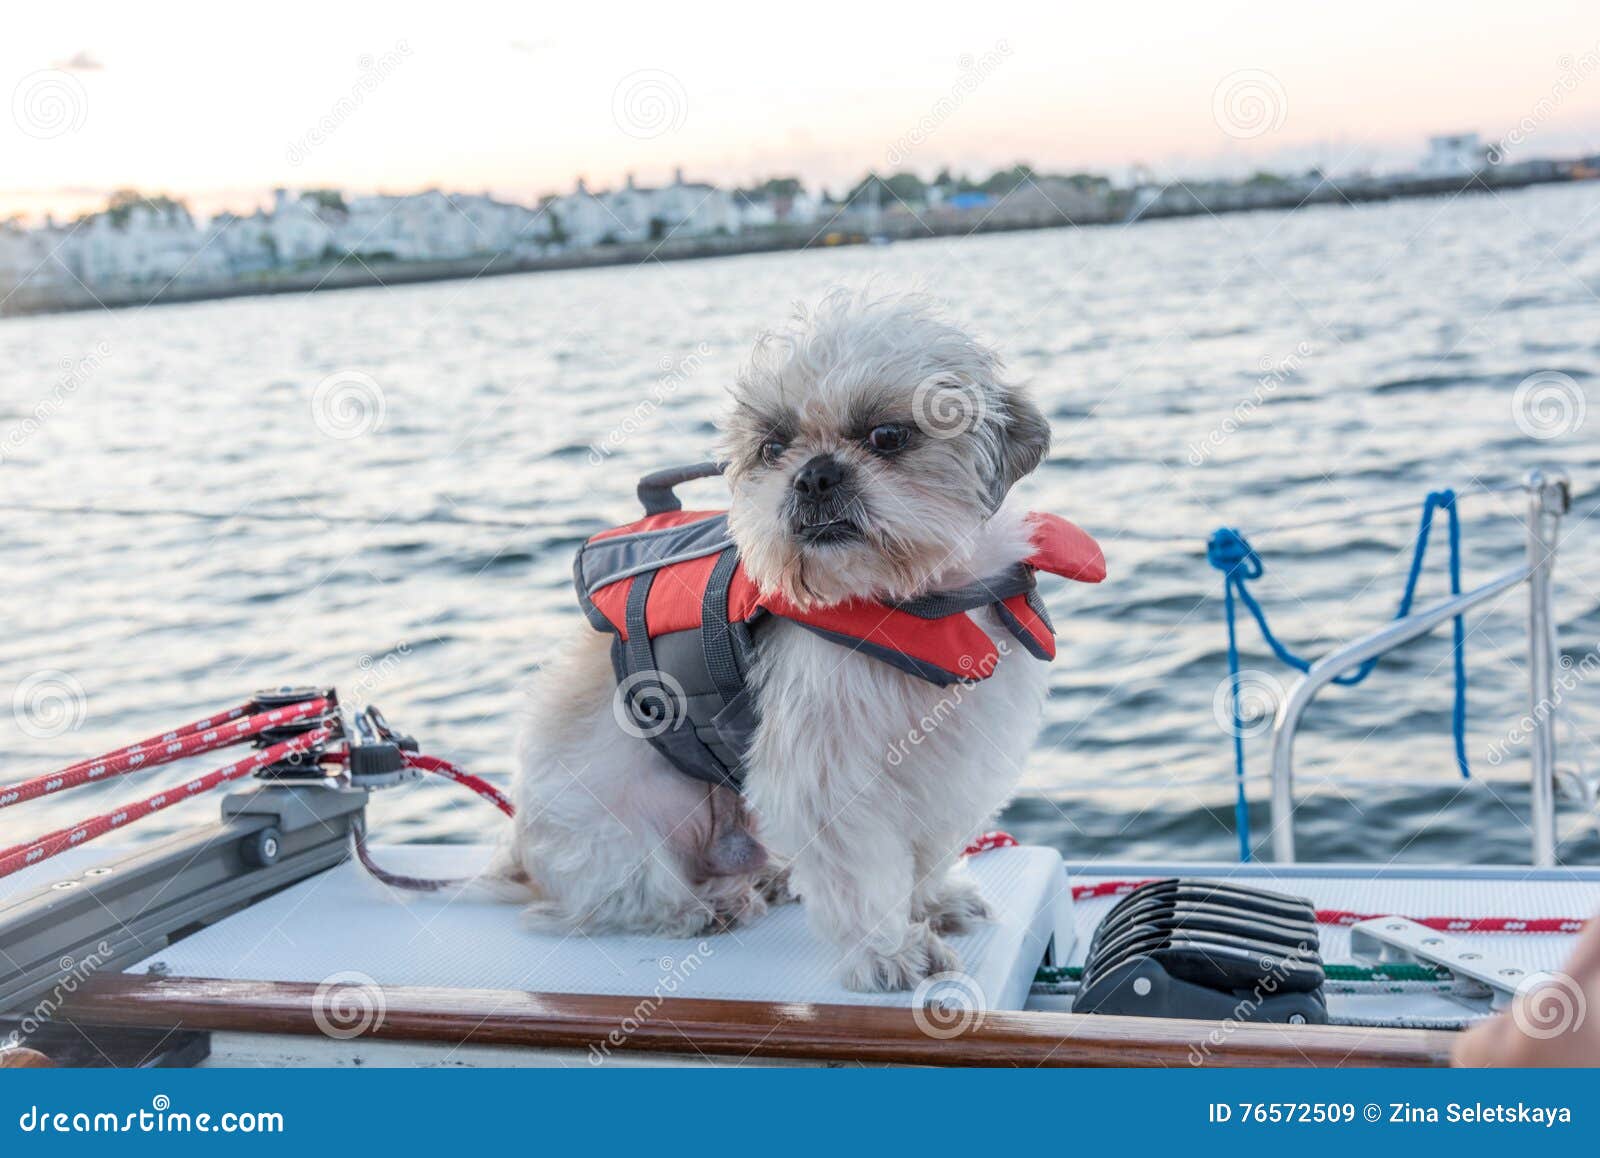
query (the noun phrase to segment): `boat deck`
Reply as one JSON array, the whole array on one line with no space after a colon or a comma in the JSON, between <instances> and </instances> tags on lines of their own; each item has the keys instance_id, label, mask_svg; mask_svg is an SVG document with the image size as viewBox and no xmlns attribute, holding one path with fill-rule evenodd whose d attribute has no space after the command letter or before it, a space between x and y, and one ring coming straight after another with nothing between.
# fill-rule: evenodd
<instances>
[{"instance_id":1,"label":"boat deck","mask_svg":"<svg viewBox=\"0 0 1600 1158\"><path fill-rule=\"evenodd\" d=\"M1072 900L1069 886L1177 875L1237 881L1310 897L1319 908L1416 916L1587 917L1600 908L1600 868L1565 869L1100 863L1065 867L1054 850L1012 847L974 856L970 865L1000 919L955 943L967 974L934 998L988 1011L981 1033L949 1043L908 1015L906 1007L929 994L856 994L837 985L835 951L809 935L800 906L785 906L744 928L699 939L540 934L521 928L512 906L443 894L395 893L348 861L151 952L118 976L98 977L67 1004L73 1018L109 1025L181 1025L213 1030L212 1064L580 1064L613 1025L638 1021L626 1058L702 1062L715 1057L988 1064L1186 1064L1198 1023L1070 1015L1070 996L1030 987L1038 966L1059 946L1062 963L1080 963L1093 928L1116 898ZM1448 1054L1451 1035L1322 1028L1285 1036L1283 1026L1235 1027L1223 1064L1435 1064ZM1445 993L1351 993L1334 988L1328 1006L1336 1020L1413 1024L1459 1020L1475 1011ZM1558 968L1576 937L1570 934L1456 933L1474 948L1531 971ZM392 871L443 878L471 874L490 854L482 846L399 846L373 849L374 858ZM0 882L0 905L68 877L93 890L92 866L117 859L120 850L85 848ZM380 1032L349 1042L327 1029L343 986L369 987L388 1008ZM1348 929L1324 926L1322 957L1331 964L1351 961Z\"/></svg>"}]
</instances>

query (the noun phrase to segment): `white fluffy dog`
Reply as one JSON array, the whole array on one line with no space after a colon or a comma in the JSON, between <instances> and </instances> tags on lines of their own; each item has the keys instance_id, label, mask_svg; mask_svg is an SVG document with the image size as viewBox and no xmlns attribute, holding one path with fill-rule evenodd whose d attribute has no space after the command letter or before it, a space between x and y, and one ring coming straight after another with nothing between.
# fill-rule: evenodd
<instances>
[{"instance_id":1,"label":"white fluffy dog","mask_svg":"<svg viewBox=\"0 0 1600 1158\"><path fill-rule=\"evenodd\" d=\"M757 633L753 681L759 720L745 760L744 798L687 777L616 720L608 637L584 625L569 649L541 671L518 758L515 832L494 874L532 900L530 916L541 927L691 935L752 918L788 890L801 899L814 932L836 947L842 983L859 991L904 989L960 963L944 938L988 917L987 905L959 867L960 850L1012 793L1038 726L1047 673L985 608L968 614L995 640L1001 657L989 679L942 688L783 619L769 619ZM1048 450L1049 426L1029 398L1003 380L998 357L918 296L879 297L836 291L783 330L763 336L736 384L722 446L732 498L728 524L749 578L800 608L827 606L855 597L901 601L984 581L1032 553L1022 512L1002 502L1013 483L1036 467Z\"/></svg>"}]
</instances>

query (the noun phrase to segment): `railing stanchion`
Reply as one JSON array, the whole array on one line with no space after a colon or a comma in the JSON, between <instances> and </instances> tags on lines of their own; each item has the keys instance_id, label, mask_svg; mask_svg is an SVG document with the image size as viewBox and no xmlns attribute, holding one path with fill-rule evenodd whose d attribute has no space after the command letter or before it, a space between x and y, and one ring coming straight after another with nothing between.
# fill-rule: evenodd
<instances>
[{"instance_id":1,"label":"railing stanchion","mask_svg":"<svg viewBox=\"0 0 1600 1158\"><path fill-rule=\"evenodd\" d=\"M1529 497L1527 547L1529 599L1529 633L1531 813L1532 842L1531 863L1537 867L1555 864L1556 832L1555 786L1556 771L1555 672L1557 660L1551 592L1551 575L1558 539L1559 521L1570 503L1568 479L1559 473L1548 475L1538 469L1529 472L1526 481Z\"/></svg>"}]
</instances>

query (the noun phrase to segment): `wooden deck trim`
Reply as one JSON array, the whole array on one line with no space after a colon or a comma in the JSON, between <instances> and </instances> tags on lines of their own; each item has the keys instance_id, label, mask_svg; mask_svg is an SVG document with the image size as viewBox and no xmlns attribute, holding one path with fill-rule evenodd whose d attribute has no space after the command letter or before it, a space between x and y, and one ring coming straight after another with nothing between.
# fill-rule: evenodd
<instances>
[{"instance_id":1,"label":"wooden deck trim","mask_svg":"<svg viewBox=\"0 0 1600 1158\"><path fill-rule=\"evenodd\" d=\"M415 987L382 987L383 1020L366 1032L375 1039L594 1051L611 1056L630 1050L699 1054L731 1065L749 1056L831 1062L958 1066L1191 1066L1196 1064L1275 1067L1446 1066L1455 1035L1440 1031L1222 1023L1044 1012L990 1012L957 1037L937 1038L924 1033L909 1009L840 1005L533 993L520 991ZM88 1025L147 1026L254 1033L321 1035L326 1003L312 983L175 977L109 976L94 978L68 999L56 1016Z\"/></svg>"}]
</instances>

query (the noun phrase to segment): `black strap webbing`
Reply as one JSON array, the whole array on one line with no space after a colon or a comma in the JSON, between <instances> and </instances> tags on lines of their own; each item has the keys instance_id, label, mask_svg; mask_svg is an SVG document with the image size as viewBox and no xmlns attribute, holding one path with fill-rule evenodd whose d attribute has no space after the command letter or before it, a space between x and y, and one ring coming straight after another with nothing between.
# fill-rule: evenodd
<instances>
[{"instance_id":1,"label":"black strap webbing","mask_svg":"<svg viewBox=\"0 0 1600 1158\"><path fill-rule=\"evenodd\" d=\"M743 691L744 683L736 660L728 617L728 600L730 583L738 563L737 548L729 547L721 553L710 575L702 602L701 637L707 668L725 704L730 703Z\"/></svg>"},{"instance_id":2,"label":"black strap webbing","mask_svg":"<svg viewBox=\"0 0 1600 1158\"><path fill-rule=\"evenodd\" d=\"M656 671L653 650L646 622L646 605L655 573L647 571L633 577L625 608L625 624L627 632L626 648L627 668L630 675L643 672L652 673Z\"/></svg>"}]
</instances>

